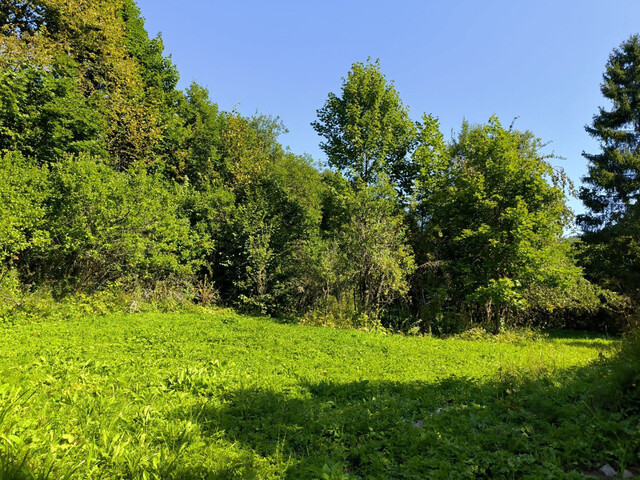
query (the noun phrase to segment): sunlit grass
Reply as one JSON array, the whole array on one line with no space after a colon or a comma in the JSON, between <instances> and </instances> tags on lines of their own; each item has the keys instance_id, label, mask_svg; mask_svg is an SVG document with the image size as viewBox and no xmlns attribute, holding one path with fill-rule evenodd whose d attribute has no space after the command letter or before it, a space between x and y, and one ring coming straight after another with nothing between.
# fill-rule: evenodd
<instances>
[{"instance_id":1,"label":"sunlit grass","mask_svg":"<svg viewBox=\"0 0 640 480\"><path fill-rule=\"evenodd\" d=\"M223 311L211 314L154 314L114 316L0 326L0 479L45 478L491 478L581 478L584 469L605 463L619 465L637 462L638 426L590 397L597 368L588 364L614 352L618 340L600 337L510 335L478 339L411 337L297 326Z\"/></svg>"}]
</instances>

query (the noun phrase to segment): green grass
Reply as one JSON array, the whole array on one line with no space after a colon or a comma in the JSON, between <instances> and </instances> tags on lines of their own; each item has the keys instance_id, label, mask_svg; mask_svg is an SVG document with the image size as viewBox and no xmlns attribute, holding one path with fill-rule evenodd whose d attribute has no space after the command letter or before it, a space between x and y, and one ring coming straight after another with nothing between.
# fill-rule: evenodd
<instances>
[{"instance_id":1,"label":"green grass","mask_svg":"<svg viewBox=\"0 0 640 480\"><path fill-rule=\"evenodd\" d=\"M584 478L584 470L609 463L617 467L637 464L640 433L637 416L623 416L620 408L597 401L595 385L607 368L589 364L613 353L618 341L601 337L569 336L526 337L515 335L475 340L408 337L289 325L223 311L211 314L148 314L101 317L0 326L0 479L123 478L284 478L299 479L380 478L416 479L435 478Z\"/></svg>"}]
</instances>

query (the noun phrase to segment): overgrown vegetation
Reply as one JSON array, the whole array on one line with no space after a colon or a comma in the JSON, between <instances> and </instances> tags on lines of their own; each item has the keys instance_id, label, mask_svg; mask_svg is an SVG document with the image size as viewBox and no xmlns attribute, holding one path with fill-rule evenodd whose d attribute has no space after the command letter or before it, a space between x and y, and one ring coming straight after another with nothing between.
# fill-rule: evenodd
<instances>
[{"instance_id":1,"label":"overgrown vegetation","mask_svg":"<svg viewBox=\"0 0 640 480\"><path fill-rule=\"evenodd\" d=\"M284 128L277 119L220 111L205 89L194 83L185 91L177 90L178 72L164 52L161 37L149 38L135 1L11 0L0 12L0 179L0 275L20 280L23 295L43 289L58 297L121 289L123 293L165 286L203 304L215 302L255 312L292 316L339 317L346 323L418 328L445 334L480 325L495 332L514 325L577 325L613 330L628 325L635 300L632 263L606 258L612 251L632 257L634 214L633 159L637 158L637 134L624 129L639 114L633 91L622 87L633 80L637 36L615 51L605 76L604 95L614 101L614 113L602 112L588 131L603 138L604 154L587 156L594 164L589 182L595 194L581 193L594 215L581 217L587 245L562 236L573 220L565 202L571 183L542 150L542 143L531 133L503 127L495 117L485 125L463 125L457 137L446 144L433 114L413 122L394 85L383 76L379 62L354 63L338 94L331 93L313 125L321 136L331 169L320 172L309 158L286 151L277 141ZM619 184L605 175L602 164L621 172L615 210L605 208L606 194ZM595 215L612 211L599 233ZM586 274L576 262L576 251Z\"/></svg>"},{"instance_id":2,"label":"overgrown vegetation","mask_svg":"<svg viewBox=\"0 0 640 480\"><path fill-rule=\"evenodd\" d=\"M581 194L594 213L612 211L600 234L594 217L581 216L588 246L562 237L573 219L565 204L570 182L541 151L542 143L531 133L503 127L495 117L485 125L465 125L448 145L440 133L437 118L427 114L414 123L394 86L382 75L379 62L354 63L338 94L330 94L313 125L321 136L331 169L320 173L311 160L284 150L277 140L284 128L277 119L220 111L205 89L194 83L184 92L177 89L178 74L169 57L164 56L161 37L149 38L134 0L103 1L11 0L0 12L0 140L1 160L0 275L20 279L24 295L44 288L57 297L119 289L126 292L169 285L201 303L216 302L252 311L278 315L339 317L355 325L418 326L425 331L448 333L480 325L496 332L514 325L577 325L614 329L628 322L628 308L635 300L634 290L602 266L605 252L631 252L634 196L632 173L637 133L614 133L638 115L632 91L618 89L637 73L624 58L637 54L637 36L613 54L602 91L624 115L602 112L588 131L603 138L604 154L587 157L594 163L588 184L607 192L620 183L596 173L618 161L626 187L615 197L629 208L605 209L601 193ZM588 272L586 279L576 261L576 251ZM633 263L617 273L633 277ZM610 229L629 231L629 235L606 235ZM629 247L610 249L609 240Z\"/></svg>"},{"instance_id":3,"label":"overgrown vegetation","mask_svg":"<svg viewBox=\"0 0 640 480\"><path fill-rule=\"evenodd\" d=\"M609 463L619 471L639 465L640 438L637 390L640 351L630 343L618 357L619 340L582 334L544 335L509 332L497 336L475 331L456 338L412 337L304 327L220 311L208 314L149 314L25 322L0 328L0 479L60 478L307 478L311 479L470 478L585 478L585 473Z\"/></svg>"},{"instance_id":4,"label":"overgrown vegetation","mask_svg":"<svg viewBox=\"0 0 640 480\"><path fill-rule=\"evenodd\" d=\"M436 116L426 113L414 122L393 83L384 78L379 61L353 64L338 93L330 93L314 124L330 167L320 170L312 159L286 150L277 139L286 129L277 118L221 111L201 85L178 90L178 74L159 37L149 38L135 0L7 0L0 4L0 480L71 478L381 478L578 478L607 462L622 472L640 465L640 351L637 328L640 140L640 39L636 34L612 52L601 89L612 109L601 109L586 130L601 142L601 153L585 154L590 168L580 195L588 210L578 218L581 237L566 237L574 222L566 202L574 187L534 133L505 127L494 116L484 125L463 124L450 142L445 142ZM214 306L295 319L298 323L349 328L349 332L279 324L265 316L248 318ZM624 341L569 332L573 328L628 333ZM553 327L564 333L547 335L530 328Z\"/></svg>"},{"instance_id":5,"label":"overgrown vegetation","mask_svg":"<svg viewBox=\"0 0 640 480\"><path fill-rule=\"evenodd\" d=\"M601 91L608 104L606 109L601 107L593 119L592 124L586 127L587 132L600 143L601 152L596 154L588 153L582 154L589 162L588 174L584 179L585 185L580 191L580 197L589 210L577 219L584 232L583 237L585 244L581 257L589 276L593 281L626 295L637 303L639 289L638 238L639 231L638 198L640 194L640 89L638 82L640 71L640 36L635 34L613 51L606 66Z\"/></svg>"},{"instance_id":6,"label":"overgrown vegetation","mask_svg":"<svg viewBox=\"0 0 640 480\"><path fill-rule=\"evenodd\" d=\"M457 137L446 144L435 116L427 114L415 123L394 86L382 75L379 61L353 64L338 94L331 93L313 125L322 138L330 169L320 172L309 158L286 151L277 141L284 128L277 119L220 111L205 89L194 83L185 91L177 90L178 72L164 52L161 37L149 38L135 1L10 0L0 11L0 180L0 275L19 279L23 296L44 288L56 297L120 290L124 293L165 286L203 304L215 302L255 312L293 316L338 317L353 325L410 326L433 332L453 332L480 325L495 332L514 325L577 325L613 330L625 325L635 301L632 261L622 263L606 256L614 251L632 258L637 132L624 130L638 114L634 90L624 88L636 75L637 36L613 53L602 92L615 103L612 114L603 110L588 131L603 138L604 154L587 156L594 166L582 195L594 215L581 217L587 245L562 237L573 221L565 203L570 182L542 151L542 144L532 133L504 128L496 117L484 125L463 125ZM593 220L606 212L607 222ZM587 273L576 262L576 251ZM605 207L608 198L618 206Z\"/></svg>"}]
</instances>

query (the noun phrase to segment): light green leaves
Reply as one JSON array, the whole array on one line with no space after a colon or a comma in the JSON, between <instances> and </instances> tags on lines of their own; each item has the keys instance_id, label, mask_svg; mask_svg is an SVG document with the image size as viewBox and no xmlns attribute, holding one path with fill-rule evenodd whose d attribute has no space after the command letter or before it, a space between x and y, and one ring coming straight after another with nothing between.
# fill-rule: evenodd
<instances>
[{"instance_id":1,"label":"light green leaves","mask_svg":"<svg viewBox=\"0 0 640 480\"><path fill-rule=\"evenodd\" d=\"M344 172L349 178L370 184L376 181L383 172L398 186L404 187L408 183L405 177L407 164L406 157L415 143L416 127L409 117L407 108L403 105L393 84L388 82L380 70L380 62L369 63L355 63L343 82L341 96L330 93L323 108L318 110L318 120L312 124L317 133L324 138L321 147L327 155L330 166Z\"/></svg>"}]
</instances>

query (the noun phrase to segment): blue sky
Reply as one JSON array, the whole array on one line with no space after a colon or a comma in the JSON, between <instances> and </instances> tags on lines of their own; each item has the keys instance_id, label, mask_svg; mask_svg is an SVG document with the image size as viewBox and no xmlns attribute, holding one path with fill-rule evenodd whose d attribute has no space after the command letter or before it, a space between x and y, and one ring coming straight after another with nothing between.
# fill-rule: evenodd
<instances>
[{"instance_id":1,"label":"blue sky","mask_svg":"<svg viewBox=\"0 0 640 480\"><path fill-rule=\"evenodd\" d=\"M290 131L280 139L296 153L308 153L321 162L325 158L318 146L320 140L310 125L329 92L337 92L352 63L380 58L383 72L395 85L416 121L425 112L438 116L447 139L465 119L473 123L485 122L495 113L506 126L517 116L516 128L531 130L550 145L546 149L566 158L552 162L564 168L577 185L587 169L581 151L597 151L597 145L583 130L599 106L607 106L598 89L610 51L632 34L640 32L640 0L431 1L284 1L138 0L150 35L162 33L166 49L181 73L181 88L195 80L209 89L213 100L224 110L235 108L247 115L258 112L280 117ZM570 201L574 210L581 211L579 200Z\"/></svg>"}]
</instances>

